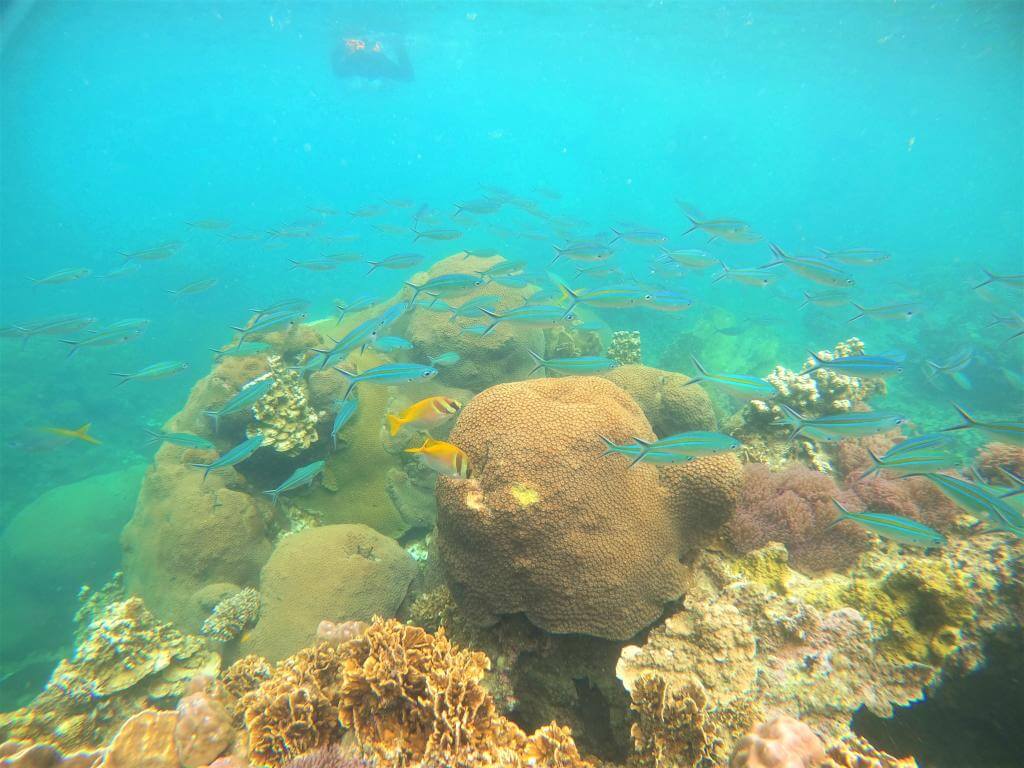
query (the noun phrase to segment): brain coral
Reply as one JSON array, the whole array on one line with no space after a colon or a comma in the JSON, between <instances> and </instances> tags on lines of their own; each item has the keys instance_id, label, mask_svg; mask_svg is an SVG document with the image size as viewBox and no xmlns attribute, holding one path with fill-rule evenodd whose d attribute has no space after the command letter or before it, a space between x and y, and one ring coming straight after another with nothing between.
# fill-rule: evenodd
<instances>
[{"instance_id":1,"label":"brain coral","mask_svg":"<svg viewBox=\"0 0 1024 768\"><path fill-rule=\"evenodd\" d=\"M701 430L710 431L716 429L717 423L712 403L700 385L685 386L690 379L684 375L642 365L621 365L603 375L626 391L639 404L657 437L661 438L684 431Z\"/></svg>"},{"instance_id":2,"label":"brain coral","mask_svg":"<svg viewBox=\"0 0 1024 768\"><path fill-rule=\"evenodd\" d=\"M730 768L815 768L825 760L824 745L807 725L792 717L782 715L758 725L737 743L729 764Z\"/></svg>"},{"instance_id":3,"label":"brain coral","mask_svg":"<svg viewBox=\"0 0 1024 768\"><path fill-rule=\"evenodd\" d=\"M660 465L659 470L662 484L668 491L670 509L676 517L678 527L685 535L686 544L691 546L697 543L701 533L709 533L715 531L731 517L740 498L744 480L744 469L736 454L729 453L699 458L685 463Z\"/></svg>"},{"instance_id":4,"label":"brain coral","mask_svg":"<svg viewBox=\"0 0 1024 768\"><path fill-rule=\"evenodd\" d=\"M473 622L493 624L499 615L523 612L536 626L552 632L588 634L611 639L627 639L657 618L666 603L680 595L679 536L655 467L642 465L631 468L619 456L602 457L601 434L622 442L633 437L653 438L650 427L636 403L619 387L600 377L570 377L501 384L482 392L465 407L449 439L468 453L476 479L437 478L438 549L452 594Z\"/></svg>"},{"instance_id":5,"label":"brain coral","mask_svg":"<svg viewBox=\"0 0 1024 768\"><path fill-rule=\"evenodd\" d=\"M242 653L255 653L273 660L281 659L312 643L321 620L368 620L375 615L393 616L403 599L416 572L415 562L395 541L359 523L310 528L284 538L275 550L262 571L260 582L261 611L258 622L242 643Z\"/></svg>"}]
</instances>

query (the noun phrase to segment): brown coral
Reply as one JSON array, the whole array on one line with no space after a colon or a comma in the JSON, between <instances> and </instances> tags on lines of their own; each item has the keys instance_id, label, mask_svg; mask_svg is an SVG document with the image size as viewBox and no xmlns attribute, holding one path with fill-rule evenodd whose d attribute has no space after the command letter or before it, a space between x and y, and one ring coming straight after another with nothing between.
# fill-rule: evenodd
<instances>
[{"instance_id":1,"label":"brown coral","mask_svg":"<svg viewBox=\"0 0 1024 768\"><path fill-rule=\"evenodd\" d=\"M75 752L65 756L59 749L48 744L37 744L21 741L7 741L0 745L0 764L5 768L92 768L103 756L102 751Z\"/></svg>"},{"instance_id":2,"label":"brown coral","mask_svg":"<svg viewBox=\"0 0 1024 768\"><path fill-rule=\"evenodd\" d=\"M856 736L850 736L841 743L827 750L827 759L821 764L821 768L917 768L918 764L913 758L896 758L882 751L875 748L863 738Z\"/></svg>"},{"instance_id":3,"label":"brown coral","mask_svg":"<svg viewBox=\"0 0 1024 768\"><path fill-rule=\"evenodd\" d=\"M659 469L662 484L668 491L670 509L676 517L678 528L683 532L685 543L691 548L698 544L702 534L714 532L731 517L740 499L744 481L744 468L735 454L722 454L695 459L685 463L661 465Z\"/></svg>"},{"instance_id":4,"label":"brown coral","mask_svg":"<svg viewBox=\"0 0 1024 768\"><path fill-rule=\"evenodd\" d=\"M601 434L621 442L637 437L653 439L650 427L636 403L617 386L600 377L568 377L501 384L481 393L464 408L449 439L468 453L477 479L437 478L438 549L453 596L472 621L492 625L500 615L523 612L538 628L561 633L574 632L625 640L653 621L667 602L680 595L682 570L677 559L679 536L654 466L631 467L619 456L602 456Z\"/></svg>"},{"instance_id":5,"label":"brown coral","mask_svg":"<svg viewBox=\"0 0 1024 768\"><path fill-rule=\"evenodd\" d=\"M711 400L699 385L687 385L690 379L682 374L642 365L621 365L604 374L604 377L615 383L629 394L642 409L656 436L660 438L686 431L698 430L711 431L716 429L717 421Z\"/></svg>"},{"instance_id":6,"label":"brown coral","mask_svg":"<svg viewBox=\"0 0 1024 768\"><path fill-rule=\"evenodd\" d=\"M729 763L729 768L817 768L825 759L825 750L821 741L806 724L789 716L781 715L768 722L759 724L738 742Z\"/></svg>"},{"instance_id":7,"label":"brown coral","mask_svg":"<svg viewBox=\"0 0 1024 768\"><path fill-rule=\"evenodd\" d=\"M662 677L644 675L633 683L631 708L637 720L632 728L635 764L644 768L670 768L674 766L692 766L696 768L710 768L716 764L716 753L720 746L710 725L706 722L707 695L699 684L686 686L675 690L671 689Z\"/></svg>"},{"instance_id":8,"label":"brown coral","mask_svg":"<svg viewBox=\"0 0 1024 768\"><path fill-rule=\"evenodd\" d=\"M249 438L260 433L264 438L263 445L291 456L297 455L318 440L317 423L320 416L309 404L308 388L300 373L287 367L279 356L273 355L268 358L269 372L253 380L252 384L267 378L274 380L270 390L251 407L255 422L246 428L246 434Z\"/></svg>"}]
</instances>

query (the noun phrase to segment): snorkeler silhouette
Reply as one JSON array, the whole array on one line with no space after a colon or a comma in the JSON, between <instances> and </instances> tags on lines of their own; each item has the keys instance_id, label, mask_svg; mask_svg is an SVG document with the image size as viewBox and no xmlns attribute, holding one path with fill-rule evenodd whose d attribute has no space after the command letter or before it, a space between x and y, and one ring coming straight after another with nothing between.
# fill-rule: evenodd
<instances>
[{"instance_id":1,"label":"snorkeler silhouette","mask_svg":"<svg viewBox=\"0 0 1024 768\"><path fill-rule=\"evenodd\" d=\"M400 37L386 45L381 39L373 39L369 37L351 37L341 39L332 56L335 74L342 78L364 78L368 80L390 80L408 82L414 81L414 73L404 41Z\"/></svg>"}]
</instances>

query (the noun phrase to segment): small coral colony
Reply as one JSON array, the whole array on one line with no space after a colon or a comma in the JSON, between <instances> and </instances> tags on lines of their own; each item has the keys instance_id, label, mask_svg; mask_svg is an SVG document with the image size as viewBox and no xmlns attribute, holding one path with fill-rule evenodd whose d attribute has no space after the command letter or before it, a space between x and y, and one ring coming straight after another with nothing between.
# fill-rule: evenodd
<instances>
[{"instance_id":1,"label":"small coral colony","mask_svg":"<svg viewBox=\"0 0 1024 768\"><path fill-rule=\"evenodd\" d=\"M427 264L418 252L373 256L368 271L397 273L393 296L351 294L333 317L313 318L307 297L274 300L242 318L178 414L148 436L160 444L123 537L123 570L106 586L83 590L75 649L29 706L0 716L5 759L13 765L292 766L913 766L916 762L881 752L852 731L851 716L863 708L883 718L985 661L985 640L1024 614L1021 555L1024 443L1019 389L991 419L946 404L946 428L922 434L910 413L886 408L887 388L911 365L925 366L928 377L963 386L972 352L917 360L837 330L834 347L810 354L799 371L777 366L765 376L705 353L751 329L718 327L700 349L669 347L659 368L643 365L641 332L621 329L622 320L664 328L702 310L672 285L728 284L770 303L779 280L798 285L823 328L863 327L865 336L916 314L915 304L862 305L854 288L859 271L886 270L887 252L858 247L799 256L766 241L741 220L704 218L691 208L682 248L661 232L624 227L581 238L585 223L549 212L559 196L545 189L545 203L490 187L477 199L460 201L451 217L396 199L346 213L316 207L316 218L258 235L234 231L228 221L193 221L191 227L239 240L338 242L329 222L400 220L417 242L453 241L503 210L516 210L538 222L528 233L490 223L490 232L556 244L545 259L512 262L495 250L460 250ZM76 355L135 340L145 329L145 320L92 329L88 318L62 317L7 328L7 336L55 335ZM975 288L1019 308L1024 275L986 274ZM347 251L292 263L292 269L332 274L358 269L362 256ZM128 388L182 372L183 364L169 360L117 375ZM1010 356L1024 322L1013 310L996 320L1008 338L976 368ZM765 255L763 267L730 267L711 254L720 242ZM171 241L128 254L122 270L176 257L183 244ZM80 280L88 270L70 268L36 281L41 287ZM174 292L180 298L216 287L206 277ZM62 438L96 442L87 429L53 429ZM403 225L378 223L379 231L410 236ZM965 433L987 443L973 457Z\"/></svg>"}]
</instances>

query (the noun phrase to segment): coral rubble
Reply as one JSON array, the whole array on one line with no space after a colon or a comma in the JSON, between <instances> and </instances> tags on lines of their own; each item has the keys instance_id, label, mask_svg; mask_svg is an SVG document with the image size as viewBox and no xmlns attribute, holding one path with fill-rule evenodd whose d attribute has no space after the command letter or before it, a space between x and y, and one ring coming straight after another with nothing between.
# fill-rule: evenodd
<instances>
[{"instance_id":1,"label":"coral rubble","mask_svg":"<svg viewBox=\"0 0 1024 768\"><path fill-rule=\"evenodd\" d=\"M616 361L621 365L638 365L642 363L641 354L641 337L639 331L614 331L606 353L608 357Z\"/></svg>"}]
</instances>

